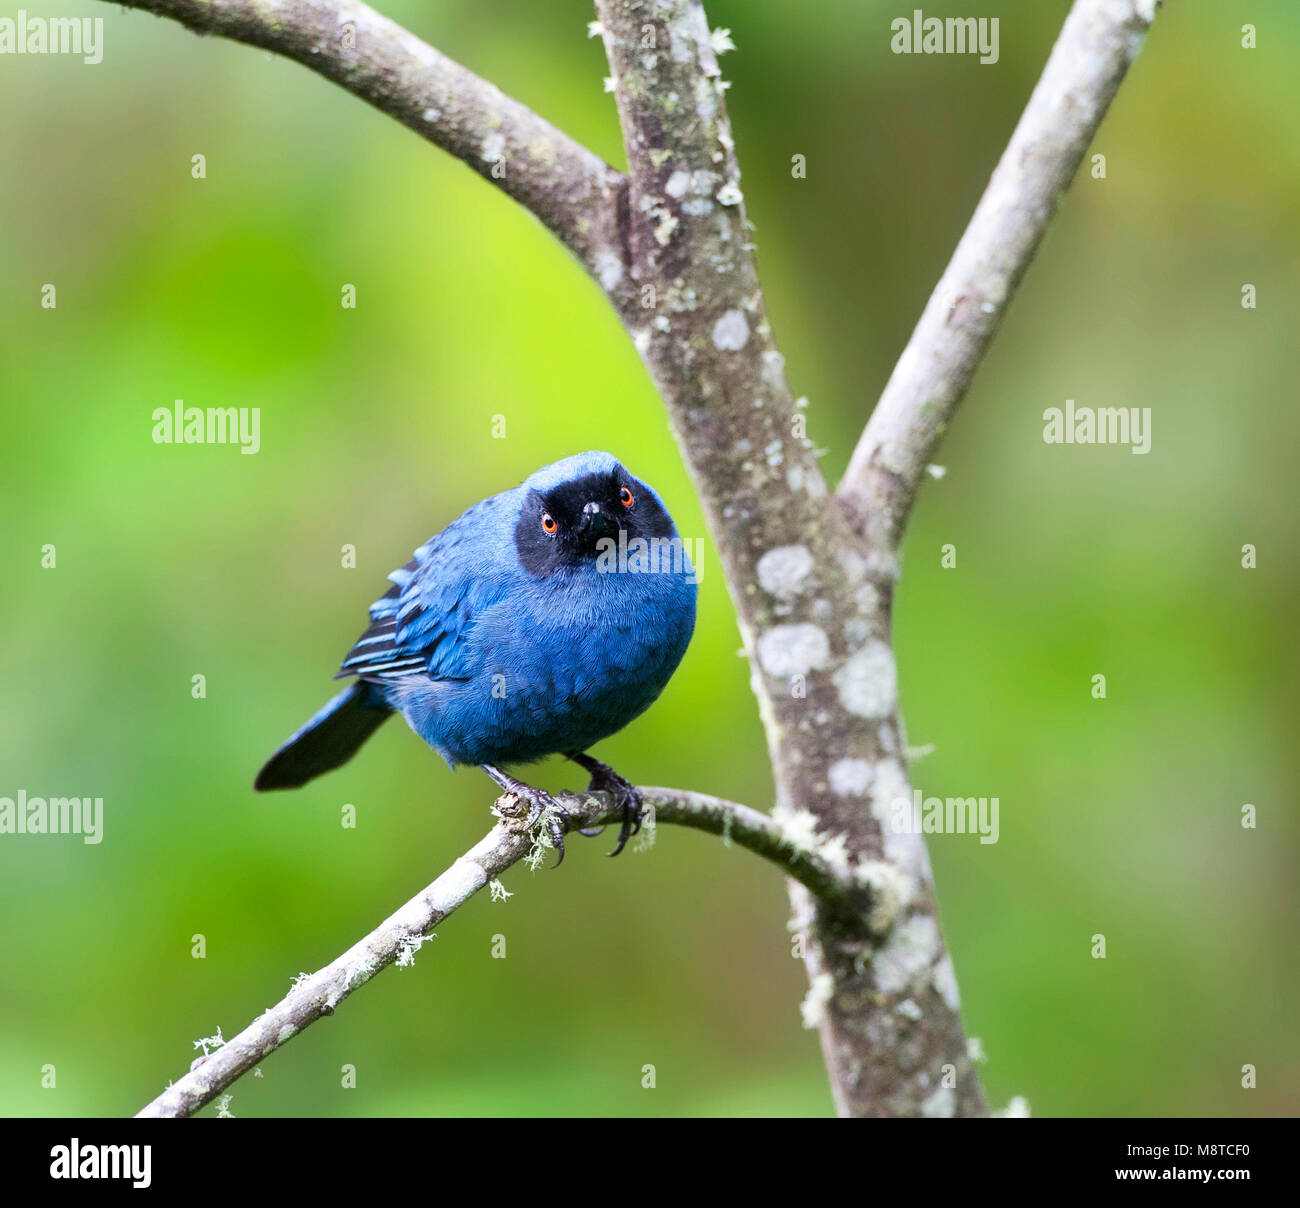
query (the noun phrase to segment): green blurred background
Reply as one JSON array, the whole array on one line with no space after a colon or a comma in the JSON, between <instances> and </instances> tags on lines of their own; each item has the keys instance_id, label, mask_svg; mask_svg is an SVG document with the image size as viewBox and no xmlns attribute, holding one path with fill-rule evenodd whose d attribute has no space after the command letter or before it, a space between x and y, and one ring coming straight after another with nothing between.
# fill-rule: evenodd
<instances>
[{"instance_id":1,"label":"green blurred background","mask_svg":"<svg viewBox=\"0 0 1300 1208\"><path fill-rule=\"evenodd\" d=\"M129 1114L187 1069L198 1036L234 1033L287 990L292 976L330 961L485 832L492 786L472 769L453 775L399 723L385 728L353 764L293 795L257 797L249 785L263 758L334 691L329 678L392 567L468 504L575 450L608 447L661 490L687 536L706 531L658 399L599 292L535 221L454 160L297 65L90 0L25 0L29 13L103 17L104 62L0 56L0 285L5 673L0 683L0 792L104 797L105 841L0 836L0 1113ZM908 740L937 748L913 768L925 793L999 797L1002 839L992 848L959 836L930 842L946 931L993 1105L1023 1093L1038 1115L1278 1114L1296 1109L1295 465L1300 246L1299 10L1292 0L1168 4L1098 138L1109 175L1077 180L941 452L945 478L926 483L906 547L896 624ZM825 1115L832 1110L815 1036L798 1025L805 973L790 953L784 885L772 868L707 836L661 828L655 847L607 861L608 838L575 847L562 872L508 873L509 902L475 898L405 970L388 972L233 1088L235 1116L416 1114ZM926 14L1000 16L1000 61L891 55L889 21L914 7L868 0L714 0L707 12L739 45L722 62L770 313L829 475L835 478L999 156L1064 17L1065 2L925 3ZM695 643L659 705L598 752L636 780L693 787L768 808L772 786L732 610L710 551ZM384 10L618 163L623 157L601 49L582 0L401 1ZM179 397L192 406L260 406L263 451L152 444L152 410ZM1153 409L1153 451L1043 444L1041 413L1065 402ZM550 787L579 785L577 769L552 761L539 776ZM1259 49L1239 46L1246 17L1259 26ZM1240 1089L1242 1064L1258 1066L1258 1090ZM1241 828L1241 804L1258 807L1258 830ZM1092 674L1108 676L1108 699L1091 699Z\"/></svg>"}]
</instances>

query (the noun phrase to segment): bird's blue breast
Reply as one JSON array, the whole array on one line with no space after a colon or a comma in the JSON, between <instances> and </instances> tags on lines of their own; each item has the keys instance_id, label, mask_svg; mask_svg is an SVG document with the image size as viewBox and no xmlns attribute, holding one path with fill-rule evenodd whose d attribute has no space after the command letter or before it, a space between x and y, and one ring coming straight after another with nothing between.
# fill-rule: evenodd
<instances>
[{"instance_id":1,"label":"bird's blue breast","mask_svg":"<svg viewBox=\"0 0 1300 1208\"><path fill-rule=\"evenodd\" d=\"M694 628L696 589L685 574L604 574L586 570L559 574L539 583L522 577L475 617L457 643L458 678L419 682L402 681L391 698L414 729L453 764L528 762L553 753L584 750L628 724L658 697L684 654Z\"/></svg>"}]
</instances>

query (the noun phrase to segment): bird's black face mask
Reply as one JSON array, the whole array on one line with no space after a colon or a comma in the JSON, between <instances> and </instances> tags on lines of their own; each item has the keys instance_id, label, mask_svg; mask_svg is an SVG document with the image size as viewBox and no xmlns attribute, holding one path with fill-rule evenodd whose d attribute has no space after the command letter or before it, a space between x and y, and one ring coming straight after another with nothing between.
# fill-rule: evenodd
<instances>
[{"instance_id":1,"label":"bird's black face mask","mask_svg":"<svg viewBox=\"0 0 1300 1208\"><path fill-rule=\"evenodd\" d=\"M666 538L674 536L672 522L652 492L620 466L609 474L587 475L545 492L531 491L525 498L515 533L516 550L522 567L535 577L543 578L562 566L575 569L594 562L609 541L619 542L621 530L629 541L638 538Z\"/></svg>"}]
</instances>

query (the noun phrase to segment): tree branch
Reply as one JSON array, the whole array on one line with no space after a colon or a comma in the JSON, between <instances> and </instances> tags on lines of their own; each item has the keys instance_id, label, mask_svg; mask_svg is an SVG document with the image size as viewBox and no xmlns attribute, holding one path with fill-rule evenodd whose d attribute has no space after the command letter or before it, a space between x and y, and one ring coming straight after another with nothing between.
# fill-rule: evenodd
<instances>
[{"instance_id":1,"label":"tree branch","mask_svg":"<svg viewBox=\"0 0 1300 1208\"><path fill-rule=\"evenodd\" d=\"M519 861L544 855L545 849L509 822L517 813L517 803L508 795L498 799L496 810L504 819L426 888L328 966L296 981L288 994L220 1048L195 1062L190 1071L137 1113L139 1117L184 1117L200 1109L285 1042L322 1017L330 1015L340 1003L389 964L409 962L424 936L486 885ZM640 790L653 820L718 834L772 862L828 904L856 900L869 904L875 888L788 832L770 818L745 806L697 793L651 787ZM616 822L622 817L607 793L561 794L557 798L568 813L567 830Z\"/></svg>"},{"instance_id":2,"label":"tree branch","mask_svg":"<svg viewBox=\"0 0 1300 1208\"><path fill-rule=\"evenodd\" d=\"M804 1023L818 1027L836 1108L846 1116L922 1115L943 1080L937 1109L948 1115L982 1115L986 1108L960 1019L955 977L942 940L923 838L885 832L898 800L909 796L888 613L889 566L876 566L827 488L802 414L789 389L761 289L717 54L730 40L712 35L700 0L596 0L624 136L630 177L628 235L635 304L619 311L664 401L702 502L737 614L767 739L780 812L883 891L872 911L827 909L801 886L791 882L793 917L811 982Z\"/></svg>"},{"instance_id":3,"label":"tree branch","mask_svg":"<svg viewBox=\"0 0 1300 1208\"><path fill-rule=\"evenodd\" d=\"M1017 287L1154 18L1158 0L1076 0L1041 77L961 241L925 309L859 441L837 493L856 529L876 552L896 550L924 472L991 341Z\"/></svg>"},{"instance_id":4,"label":"tree branch","mask_svg":"<svg viewBox=\"0 0 1300 1208\"><path fill-rule=\"evenodd\" d=\"M627 179L600 158L517 101L369 7L354 0L120 0L124 5L173 19L201 34L213 34L284 55L339 85L459 159L528 209L569 248L608 293L621 281L624 255L618 223Z\"/></svg>"}]
</instances>

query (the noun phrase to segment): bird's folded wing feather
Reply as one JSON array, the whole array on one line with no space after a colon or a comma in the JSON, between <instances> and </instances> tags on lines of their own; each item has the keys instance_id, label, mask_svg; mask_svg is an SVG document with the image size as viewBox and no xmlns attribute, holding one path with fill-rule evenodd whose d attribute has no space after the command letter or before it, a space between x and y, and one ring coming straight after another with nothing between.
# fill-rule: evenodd
<instances>
[{"instance_id":1,"label":"bird's folded wing feather","mask_svg":"<svg viewBox=\"0 0 1300 1208\"><path fill-rule=\"evenodd\" d=\"M442 681L465 678L470 674L462 638L474 622L474 616L499 598L502 588L491 557L484 554L492 546L484 540L484 517L478 514L490 500L471 509L415 552L414 559L388 576L394 586L370 607L371 624L344 658L336 678L353 676L385 683L417 674Z\"/></svg>"}]
</instances>

